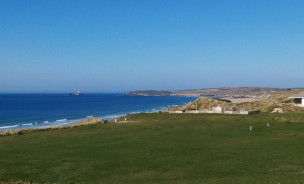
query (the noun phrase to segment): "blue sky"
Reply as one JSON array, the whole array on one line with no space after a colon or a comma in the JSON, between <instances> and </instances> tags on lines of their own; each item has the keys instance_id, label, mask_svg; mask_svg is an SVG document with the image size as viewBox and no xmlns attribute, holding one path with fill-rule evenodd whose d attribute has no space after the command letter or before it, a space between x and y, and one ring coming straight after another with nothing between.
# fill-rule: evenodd
<instances>
[{"instance_id":1,"label":"blue sky","mask_svg":"<svg viewBox=\"0 0 304 184\"><path fill-rule=\"evenodd\" d=\"M141 89L172 90L181 89L192 89L214 87L259 86L280 87L303 87L304 65L304 1L300 0L89 0L0 0L0 92L67 92L79 90L86 92L122 92Z\"/></svg>"}]
</instances>

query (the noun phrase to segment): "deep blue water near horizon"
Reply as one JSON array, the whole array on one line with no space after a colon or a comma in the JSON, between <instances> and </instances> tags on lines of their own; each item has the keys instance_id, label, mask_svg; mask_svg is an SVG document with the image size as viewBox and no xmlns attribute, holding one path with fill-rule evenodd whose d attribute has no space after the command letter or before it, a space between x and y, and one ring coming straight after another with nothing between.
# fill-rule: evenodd
<instances>
[{"instance_id":1,"label":"deep blue water near horizon","mask_svg":"<svg viewBox=\"0 0 304 184\"><path fill-rule=\"evenodd\" d=\"M108 119L112 119L126 114L146 112L156 111L167 108L174 105L183 105L195 99L197 97L165 96L129 96L125 94L87 94L83 96L69 96L65 94L0 94L0 130L14 129L19 128L28 128L54 126L69 124L78 120L93 116Z\"/></svg>"}]
</instances>

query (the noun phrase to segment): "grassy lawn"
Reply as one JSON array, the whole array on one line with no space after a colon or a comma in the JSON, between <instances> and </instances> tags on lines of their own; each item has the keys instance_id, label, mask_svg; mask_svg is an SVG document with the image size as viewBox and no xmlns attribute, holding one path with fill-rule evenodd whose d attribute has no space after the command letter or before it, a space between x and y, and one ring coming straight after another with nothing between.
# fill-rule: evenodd
<instances>
[{"instance_id":1,"label":"grassy lawn","mask_svg":"<svg viewBox=\"0 0 304 184\"><path fill-rule=\"evenodd\" d=\"M138 115L128 115L127 120L133 122L122 124L100 124L68 129L44 132L36 132L19 135L0 137L0 181L31 181L41 183L165 183L177 184L182 183L200 183L213 184L217 183L230 184L234 183L239 184L257 183L282 184L288 183L292 184L304 183L304 114L263 114L250 116L234 115L186 114L140 114ZM249 132L249 126L253 126L253 130ZM270 127L266 127L267 123L270 123Z\"/></svg>"}]
</instances>

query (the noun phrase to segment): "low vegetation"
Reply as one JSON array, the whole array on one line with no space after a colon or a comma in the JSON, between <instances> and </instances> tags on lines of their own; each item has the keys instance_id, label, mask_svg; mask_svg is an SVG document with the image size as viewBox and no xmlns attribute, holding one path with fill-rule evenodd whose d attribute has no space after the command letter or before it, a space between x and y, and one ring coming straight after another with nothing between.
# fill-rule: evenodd
<instances>
[{"instance_id":1,"label":"low vegetation","mask_svg":"<svg viewBox=\"0 0 304 184\"><path fill-rule=\"evenodd\" d=\"M304 137L304 114L262 114L249 116L235 115L200 114L170 114L164 113L156 114L140 114L127 116L127 123L94 124L75 128L52 131L25 132L24 134L0 137L0 182L5 183L123 183L205 183L209 184L228 183L242 184L261 183L275 184L282 183L287 184L304 183L304 149L303 145ZM118 121L124 122L124 118ZM252 131L248 130L252 125Z\"/></svg>"},{"instance_id":2,"label":"low vegetation","mask_svg":"<svg viewBox=\"0 0 304 184\"><path fill-rule=\"evenodd\" d=\"M271 93L264 95L264 97L256 101L250 102L236 103L232 103L226 100L210 98L202 97L197 99L193 102L185 106L175 107L174 107L170 110L187 110L206 109L210 109L213 107L220 106L224 108L225 109L231 109L235 108L239 110L258 110L264 112L271 112L276 108L280 108L284 111L282 112L287 112L292 113L290 112L302 113L304 112L304 108L298 107L293 104L292 99L287 98L289 97L304 92L303 90L287 90L283 91L279 91Z\"/></svg>"}]
</instances>

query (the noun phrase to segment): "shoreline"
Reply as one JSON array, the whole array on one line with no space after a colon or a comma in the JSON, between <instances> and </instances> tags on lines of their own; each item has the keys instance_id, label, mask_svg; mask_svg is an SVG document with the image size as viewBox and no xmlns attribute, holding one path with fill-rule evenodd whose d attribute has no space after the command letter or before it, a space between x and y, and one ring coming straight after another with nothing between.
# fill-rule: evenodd
<instances>
[{"instance_id":1,"label":"shoreline","mask_svg":"<svg viewBox=\"0 0 304 184\"><path fill-rule=\"evenodd\" d=\"M21 128L17 129L0 130L0 137L3 136L17 135L22 135L26 133L42 131L51 131L65 129L74 128L82 126L86 126L100 123L104 124L105 123L119 123L117 124L128 122L130 121L122 121L114 122L115 119L119 120L129 114L137 114L146 113L148 114L157 113L163 110L158 110L160 111L148 111L142 112L130 113L118 116L116 116L110 119L109 118L107 119L96 117L92 117L73 122L74 123L62 125L57 125L41 127L23 128L22 130Z\"/></svg>"},{"instance_id":2,"label":"shoreline","mask_svg":"<svg viewBox=\"0 0 304 184\"><path fill-rule=\"evenodd\" d=\"M28 127L24 127L26 126L25 124L2 126L4 127L8 127L8 129L0 129L0 137L2 136L17 135L15 134L22 135L28 132L44 131L57 130L64 129L73 128L81 126L85 126L100 123L115 123L113 119L119 119L124 117L129 114L151 113L157 113L166 109L168 108L160 108L162 109L146 110L136 112L132 112L124 114L112 115L101 117L88 116L85 118L71 120L65 119L57 120L53 122L63 122L68 121L68 123L58 124L51 125L51 124L47 125ZM31 123L31 125L35 125L33 124ZM21 127L23 126L24 128Z\"/></svg>"},{"instance_id":3,"label":"shoreline","mask_svg":"<svg viewBox=\"0 0 304 184\"><path fill-rule=\"evenodd\" d=\"M15 134L22 135L29 132L46 131L56 130L72 128L83 126L85 126L100 123L105 123L105 120L100 118L94 117L90 118L89 118L72 123L67 125L63 125L42 127L38 127L19 129L1 130L0 131L0 137L2 136L17 135Z\"/></svg>"},{"instance_id":4,"label":"shoreline","mask_svg":"<svg viewBox=\"0 0 304 184\"><path fill-rule=\"evenodd\" d=\"M133 114L142 113L140 112L130 112L132 113L117 114L107 115L102 117L100 116L87 116L82 118L72 119L60 119L52 121L40 121L40 123L34 122L36 123L22 123L7 125L0 126L0 132L7 131L23 130L36 129L43 129L55 127L72 126L81 122L87 121L88 119L97 118L104 121L104 120L109 121L116 119L114 118L119 118L124 116L128 114Z\"/></svg>"},{"instance_id":5,"label":"shoreline","mask_svg":"<svg viewBox=\"0 0 304 184\"><path fill-rule=\"evenodd\" d=\"M32 130L49 129L51 128L58 129L58 127L66 127L73 126L79 122L84 121L90 118L98 118L110 122L114 122L114 119L118 119L125 116L129 114L150 113L156 113L160 111L163 111L179 104L183 106L190 102L191 102L195 99L184 99L182 100L178 100L174 103L170 102L170 101L166 104L167 101L153 105L155 104L153 103L150 105L143 105L147 102L141 100L142 105L137 105L137 108L132 108L133 106L131 104L131 108L124 108L120 109L117 107L117 111L111 110L113 112L101 111L100 113L96 113L96 111L91 112L92 114L88 111L86 115L82 113L82 117L77 117L77 110L74 114L72 113L65 115L59 112L62 115L56 116L55 113L55 118L51 118L51 116L46 116L46 118L41 117L37 119L38 118L33 118L32 120L28 119L24 121L20 118L16 121L2 121L0 125L0 133L7 132L14 132Z\"/></svg>"}]
</instances>

